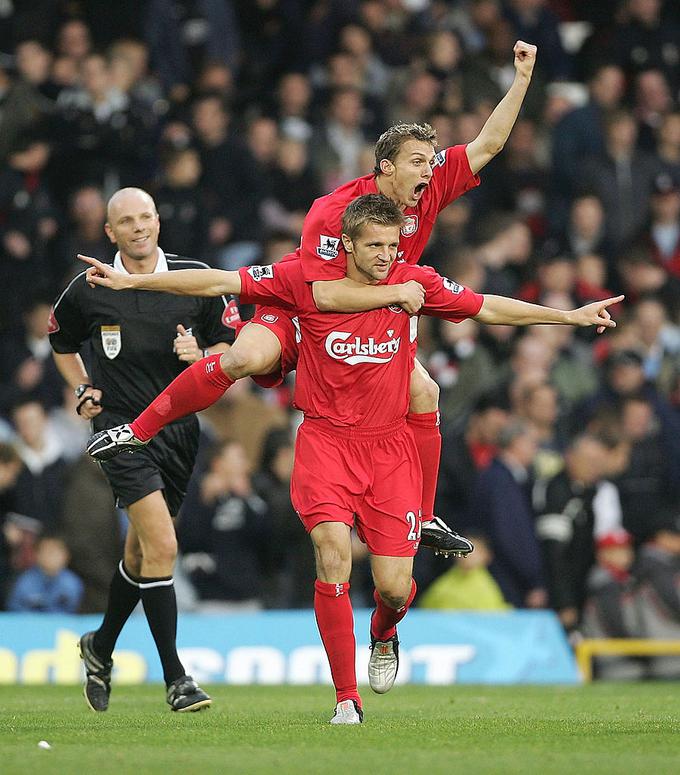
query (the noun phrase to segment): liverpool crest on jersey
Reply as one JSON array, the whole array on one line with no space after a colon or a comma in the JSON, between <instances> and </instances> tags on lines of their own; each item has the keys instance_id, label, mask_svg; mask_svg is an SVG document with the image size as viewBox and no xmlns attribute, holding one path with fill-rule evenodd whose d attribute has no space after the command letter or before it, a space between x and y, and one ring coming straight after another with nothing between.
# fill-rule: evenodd
<instances>
[{"instance_id":1,"label":"liverpool crest on jersey","mask_svg":"<svg viewBox=\"0 0 680 775\"><path fill-rule=\"evenodd\" d=\"M404 219L404 223L401 229L401 235L405 237L410 237L417 231L418 227L418 215L407 215Z\"/></svg>"},{"instance_id":2,"label":"liverpool crest on jersey","mask_svg":"<svg viewBox=\"0 0 680 775\"><path fill-rule=\"evenodd\" d=\"M117 325L110 326L100 326L102 345L103 351L107 358L111 359L115 359L120 352L122 343L121 327Z\"/></svg>"}]
</instances>

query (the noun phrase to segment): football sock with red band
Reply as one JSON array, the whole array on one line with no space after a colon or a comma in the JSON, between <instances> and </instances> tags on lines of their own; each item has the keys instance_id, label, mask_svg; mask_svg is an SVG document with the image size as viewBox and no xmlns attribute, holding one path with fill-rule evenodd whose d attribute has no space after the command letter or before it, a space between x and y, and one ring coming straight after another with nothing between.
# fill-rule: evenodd
<instances>
[{"instance_id":1,"label":"football sock with red band","mask_svg":"<svg viewBox=\"0 0 680 775\"><path fill-rule=\"evenodd\" d=\"M416 581L412 579L411 591L405 605L399 609L395 609L386 605L376 590L374 590L374 599L376 603L376 608L373 613L371 619L371 633L372 637L379 641L385 642L395 635L396 631L396 626L405 616L415 596L417 590Z\"/></svg>"},{"instance_id":2,"label":"football sock with red band","mask_svg":"<svg viewBox=\"0 0 680 775\"><path fill-rule=\"evenodd\" d=\"M358 693L356 675L356 647L352 606L348 592L350 587L350 583L336 584L315 580L314 608L318 627L329 662L336 693L337 703L352 698L361 706L361 700Z\"/></svg>"},{"instance_id":3,"label":"football sock with red band","mask_svg":"<svg viewBox=\"0 0 680 775\"><path fill-rule=\"evenodd\" d=\"M233 383L232 379L224 374L220 366L221 353L217 353L194 363L175 378L130 425L137 438L145 442L153 437L166 425L187 415L203 410L216 402Z\"/></svg>"},{"instance_id":4,"label":"football sock with red band","mask_svg":"<svg viewBox=\"0 0 680 775\"><path fill-rule=\"evenodd\" d=\"M423 483L422 508L422 518L424 522L432 519L438 478L442 443L440 428L440 418L439 411L421 414L409 413L406 418L414 436L422 471Z\"/></svg>"},{"instance_id":5,"label":"football sock with red band","mask_svg":"<svg viewBox=\"0 0 680 775\"><path fill-rule=\"evenodd\" d=\"M110 659L118 637L124 625L132 613L140 599L139 580L132 576L121 561L115 571L110 585L106 611L101 625L94 635L93 648L96 655L105 661Z\"/></svg>"}]
</instances>

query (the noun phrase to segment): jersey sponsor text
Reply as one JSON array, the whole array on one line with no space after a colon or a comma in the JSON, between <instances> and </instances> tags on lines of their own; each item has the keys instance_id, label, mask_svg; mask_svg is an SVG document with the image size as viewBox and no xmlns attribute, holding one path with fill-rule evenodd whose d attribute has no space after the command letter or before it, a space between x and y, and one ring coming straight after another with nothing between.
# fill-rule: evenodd
<instances>
[{"instance_id":1,"label":"jersey sponsor text","mask_svg":"<svg viewBox=\"0 0 680 775\"><path fill-rule=\"evenodd\" d=\"M325 344L326 351L333 359L343 361L350 365L361 363L389 363L399 350L402 337L392 337L394 332L391 330L387 332L391 339L377 343L374 337L369 337L367 341L362 341L361 337L357 336L350 340L353 335L348 332L334 331L327 336Z\"/></svg>"}]
</instances>

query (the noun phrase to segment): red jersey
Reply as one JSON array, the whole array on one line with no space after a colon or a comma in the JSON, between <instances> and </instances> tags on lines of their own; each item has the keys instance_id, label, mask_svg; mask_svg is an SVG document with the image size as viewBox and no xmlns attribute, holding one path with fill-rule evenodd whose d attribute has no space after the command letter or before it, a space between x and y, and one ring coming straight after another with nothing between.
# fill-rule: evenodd
<instances>
[{"instance_id":1,"label":"red jersey","mask_svg":"<svg viewBox=\"0 0 680 775\"><path fill-rule=\"evenodd\" d=\"M303 263L304 278L307 282L342 279L346 274L346 256L341 240L341 226L342 216L348 204L359 196L378 193L375 175L372 174L350 181L329 194L315 200L304 220L300 246L296 251ZM455 199L480 183L479 177L471 172L465 145L457 145L436 153L431 180L416 206L404 210L405 222L401 230L398 257L409 264L417 264L430 237L438 213Z\"/></svg>"},{"instance_id":2,"label":"red jersey","mask_svg":"<svg viewBox=\"0 0 680 775\"><path fill-rule=\"evenodd\" d=\"M397 305L359 313L320 312L314 302L312 288L305 278L302 261L289 261L269 266L245 267L239 270L242 284L241 299L244 303L272 304L294 310L298 316L301 337L298 361L294 405L308 417L325 419L338 426L383 427L405 417L408 411L410 374L413 368L413 343L417 334L417 316L411 317ZM413 266L402 260L395 263L383 284L397 284L415 280L424 286L426 297L421 313L457 322L478 314L484 297L439 275L430 267Z\"/></svg>"}]
</instances>

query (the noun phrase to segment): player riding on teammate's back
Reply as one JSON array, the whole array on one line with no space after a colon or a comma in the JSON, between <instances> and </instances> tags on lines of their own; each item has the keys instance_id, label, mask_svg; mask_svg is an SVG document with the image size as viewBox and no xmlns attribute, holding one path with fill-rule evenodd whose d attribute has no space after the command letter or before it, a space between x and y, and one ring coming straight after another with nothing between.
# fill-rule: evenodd
<instances>
[{"instance_id":1,"label":"player riding on teammate's back","mask_svg":"<svg viewBox=\"0 0 680 775\"><path fill-rule=\"evenodd\" d=\"M413 315L423 303L412 282L396 286L373 287L356 283L345 277L346 255L341 239L341 217L348 204L360 195L382 192L402 210L405 218L399 241L399 257L409 263L418 263L440 210L480 182L477 173L501 150L514 124L531 79L537 47L518 41L514 48L515 80L472 143L436 151L436 136L430 125L398 124L385 131L376 145L374 173L350 182L314 203L304 222L300 249L285 259L302 259L305 279L313 285L314 298L319 310L330 312L359 312L398 304ZM410 381L410 402L407 420L414 434L423 480L423 545L448 554L468 554L473 548L468 540L452 531L433 511L441 448L437 386L417 360ZM237 379L252 375L261 386L277 385L285 373L295 368L299 344L292 314L277 306L259 308L251 321L242 329L233 347L219 360L225 390ZM221 396L220 387L202 380L188 391L178 379L130 425L120 426L99 437L88 451L99 460L141 446L170 421L207 407Z\"/></svg>"}]
</instances>

